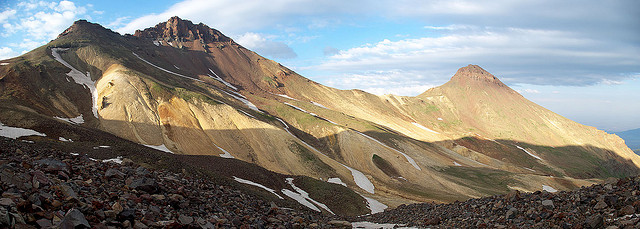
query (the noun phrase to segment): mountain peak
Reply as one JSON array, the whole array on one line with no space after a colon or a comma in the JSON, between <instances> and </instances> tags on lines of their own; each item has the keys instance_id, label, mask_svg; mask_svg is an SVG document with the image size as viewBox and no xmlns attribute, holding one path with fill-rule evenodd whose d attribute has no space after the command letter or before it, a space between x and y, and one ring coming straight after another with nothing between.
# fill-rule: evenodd
<instances>
[{"instance_id":1,"label":"mountain peak","mask_svg":"<svg viewBox=\"0 0 640 229\"><path fill-rule=\"evenodd\" d=\"M63 32L59 34L57 38L60 38L72 33L95 33L98 31L108 31L113 34L116 34L112 30L104 28L104 27L99 24L95 23L88 22L87 20L82 19L76 21L68 28Z\"/></svg>"},{"instance_id":2,"label":"mountain peak","mask_svg":"<svg viewBox=\"0 0 640 229\"><path fill-rule=\"evenodd\" d=\"M451 79L450 82L453 82L459 85L480 84L485 84L497 86L502 87L508 87L503 83L496 77L479 66L470 64L468 66L460 68L456 73Z\"/></svg>"},{"instance_id":3,"label":"mountain peak","mask_svg":"<svg viewBox=\"0 0 640 229\"><path fill-rule=\"evenodd\" d=\"M160 39L168 41L192 41L199 40L204 43L219 42L230 42L232 40L217 30L211 28L203 23L195 24L188 20L183 20L177 16L173 16L168 21L160 23L153 27L142 30L136 30L133 36L154 39Z\"/></svg>"}]
</instances>

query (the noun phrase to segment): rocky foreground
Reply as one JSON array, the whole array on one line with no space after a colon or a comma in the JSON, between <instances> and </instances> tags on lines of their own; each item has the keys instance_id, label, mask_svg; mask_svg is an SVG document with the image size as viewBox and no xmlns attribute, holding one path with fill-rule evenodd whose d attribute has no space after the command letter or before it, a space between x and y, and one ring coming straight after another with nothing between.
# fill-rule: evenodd
<instances>
[{"instance_id":1,"label":"rocky foreground","mask_svg":"<svg viewBox=\"0 0 640 229\"><path fill-rule=\"evenodd\" d=\"M336 222L330 222L331 218L317 213L283 208L224 185L213 185L205 179L185 176L181 174L158 170L148 169L125 158L119 158L112 160L97 160L84 155L67 153L55 149L26 147L24 142L0 138L0 185L2 195L0 199L0 228L132 228L319 228L335 227Z\"/></svg>"},{"instance_id":2,"label":"rocky foreground","mask_svg":"<svg viewBox=\"0 0 640 229\"><path fill-rule=\"evenodd\" d=\"M515 191L505 195L487 197L448 204L433 204L429 203L402 205L397 208L373 215L362 217L356 220L384 223L392 223L415 227L446 228L640 228L640 206L640 177L619 179L611 178L602 184L585 187L572 191L551 193L544 191L538 191L534 193L523 193Z\"/></svg>"},{"instance_id":3,"label":"rocky foreground","mask_svg":"<svg viewBox=\"0 0 640 229\"><path fill-rule=\"evenodd\" d=\"M109 160L97 160L86 155L71 153L0 137L0 228L7 228L234 228L323 228L350 227L349 223L334 216L322 215L316 212L284 208L228 186L213 184L206 179L141 166L126 158L117 158ZM609 179L603 184L585 187L569 192L546 192L524 193L515 191L508 194L446 204L429 203L405 205L381 213L350 219L350 221L365 221L414 227L445 228L640 228L640 184L640 177L620 179Z\"/></svg>"}]
</instances>

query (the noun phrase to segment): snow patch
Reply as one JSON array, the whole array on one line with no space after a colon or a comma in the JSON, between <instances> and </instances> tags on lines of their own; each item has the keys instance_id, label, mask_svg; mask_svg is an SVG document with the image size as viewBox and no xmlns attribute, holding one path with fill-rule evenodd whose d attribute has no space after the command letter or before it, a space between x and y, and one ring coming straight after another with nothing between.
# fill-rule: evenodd
<instances>
[{"instance_id":1,"label":"snow patch","mask_svg":"<svg viewBox=\"0 0 640 229\"><path fill-rule=\"evenodd\" d=\"M371 211L371 214L374 214L382 212L387 208L388 208L388 206L372 198L367 197L365 196L361 196L366 199L368 207Z\"/></svg>"},{"instance_id":2,"label":"snow patch","mask_svg":"<svg viewBox=\"0 0 640 229\"><path fill-rule=\"evenodd\" d=\"M9 63L0 63L0 66L4 66L9 65Z\"/></svg>"},{"instance_id":3,"label":"snow patch","mask_svg":"<svg viewBox=\"0 0 640 229\"><path fill-rule=\"evenodd\" d=\"M29 143L36 143L34 141L26 140L21 140L22 142Z\"/></svg>"},{"instance_id":4,"label":"snow patch","mask_svg":"<svg viewBox=\"0 0 640 229\"><path fill-rule=\"evenodd\" d=\"M402 224L380 223L375 223L363 221L364 222L352 222L352 228L374 229L385 229L404 228L409 228L407 227L403 227L406 225Z\"/></svg>"},{"instance_id":5,"label":"snow patch","mask_svg":"<svg viewBox=\"0 0 640 229\"><path fill-rule=\"evenodd\" d=\"M351 171L352 175L357 186L366 191L374 195L374 191L375 187L374 186L368 178L361 172L357 170L343 164L342 164L344 167Z\"/></svg>"},{"instance_id":6,"label":"snow patch","mask_svg":"<svg viewBox=\"0 0 640 229\"><path fill-rule=\"evenodd\" d=\"M438 116L437 120L442 121L443 121L443 119L439 117Z\"/></svg>"},{"instance_id":7,"label":"snow patch","mask_svg":"<svg viewBox=\"0 0 640 229\"><path fill-rule=\"evenodd\" d=\"M328 119L321 117L314 113L309 112L301 108L286 102L284 102L284 104L289 106L295 109L303 112L313 116L317 118L321 119L335 125L340 125Z\"/></svg>"},{"instance_id":8,"label":"snow patch","mask_svg":"<svg viewBox=\"0 0 640 229\"><path fill-rule=\"evenodd\" d=\"M455 161L452 163L456 166L462 166L462 165Z\"/></svg>"},{"instance_id":9,"label":"snow patch","mask_svg":"<svg viewBox=\"0 0 640 229\"><path fill-rule=\"evenodd\" d=\"M81 72L62 59L62 58L58 51L65 51L69 48L52 48L52 55L55 60L61 63L72 70L66 74L73 79L75 83L82 85L86 88L90 90L92 97L92 111L95 117L98 118L98 104L97 100L98 94L95 85L95 81L92 80L89 71L86 75Z\"/></svg>"},{"instance_id":10,"label":"snow patch","mask_svg":"<svg viewBox=\"0 0 640 229\"><path fill-rule=\"evenodd\" d=\"M244 103L248 108L258 112L260 113L264 113L258 109L255 105L245 98L240 97L236 95L230 93L224 90L220 90L224 93L234 98L235 99L240 101Z\"/></svg>"},{"instance_id":11,"label":"snow patch","mask_svg":"<svg viewBox=\"0 0 640 229\"><path fill-rule=\"evenodd\" d=\"M106 148L104 149L109 148L112 146L96 146L92 148L95 149L97 149Z\"/></svg>"},{"instance_id":12,"label":"snow patch","mask_svg":"<svg viewBox=\"0 0 640 229\"><path fill-rule=\"evenodd\" d=\"M242 110L237 110L240 112L252 118L256 118L254 116Z\"/></svg>"},{"instance_id":13,"label":"snow patch","mask_svg":"<svg viewBox=\"0 0 640 229\"><path fill-rule=\"evenodd\" d=\"M322 208L328 212L335 215L326 205L314 200L311 198L310 198L308 193L295 185L293 182L294 178L286 178L287 183L302 197L306 200L307 200L316 205Z\"/></svg>"},{"instance_id":14,"label":"snow patch","mask_svg":"<svg viewBox=\"0 0 640 229\"><path fill-rule=\"evenodd\" d=\"M542 189L545 191L552 193L554 193L558 191L559 190L557 190L550 186L546 185L542 185Z\"/></svg>"},{"instance_id":15,"label":"snow patch","mask_svg":"<svg viewBox=\"0 0 640 229\"><path fill-rule=\"evenodd\" d=\"M258 187L263 189L273 194L279 198L280 199L284 199L284 198L277 194L274 189L271 189L261 184L257 183L247 180L243 179L233 176L234 180L240 183L242 183Z\"/></svg>"},{"instance_id":16,"label":"snow patch","mask_svg":"<svg viewBox=\"0 0 640 229\"><path fill-rule=\"evenodd\" d=\"M70 153L70 155L74 156L78 156L81 154L75 153Z\"/></svg>"},{"instance_id":17,"label":"snow patch","mask_svg":"<svg viewBox=\"0 0 640 229\"><path fill-rule=\"evenodd\" d=\"M175 65L173 65L175 68L179 70L180 68Z\"/></svg>"},{"instance_id":18,"label":"snow patch","mask_svg":"<svg viewBox=\"0 0 640 229\"><path fill-rule=\"evenodd\" d=\"M313 116L317 117L319 116L315 114L307 111L301 108L286 102L284 102L284 104L289 106L293 108L303 112L309 114Z\"/></svg>"},{"instance_id":19,"label":"snow patch","mask_svg":"<svg viewBox=\"0 0 640 229\"><path fill-rule=\"evenodd\" d=\"M55 118L72 124L83 124L85 122L82 113L80 116L73 118L53 117Z\"/></svg>"},{"instance_id":20,"label":"snow patch","mask_svg":"<svg viewBox=\"0 0 640 229\"><path fill-rule=\"evenodd\" d=\"M173 152L167 148L164 144L156 146L154 145L144 145L144 146L155 149L161 151L171 153L173 154Z\"/></svg>"},{"instance_id":21,"label":"snow patch","mask_svg":"<svg viewBox=\"0 0 640 229\"><path fill-rule=\"evenodd\" d=\"M123 163L122 158L122 156L118 156L118 157L111 159L102 160L102 162L107 163L111 162L119 164L122 164Z\"/></svg>"},{"instance_id":22,"label":"snow patch","mask_svg":"<svg viewBox=\"0 0 640 229\"><path fill-rule=\"evenodd\" d=\"M135 56L144 62L158 69L171 74L184 78L200 82L204 82L203 81L195 78L190 77L177 73L170 71L153 64L150 62L142 58L138 55L137 54L132 52L134 56Z\"/></svg>"},{"instance_id":23,"label":"snow patch","mask_svg":"<svg viewBox=\"0 0 640 229\"><path fill-rule=\"evenodd\" d=\"M322 211L314 205L308 201L302 196L299 194L294 192L287 189L282 189L281 192L287 196L295 200L299 203L315 211L320 212Z\"/></svg>"},{"instance_id":24,"label":"snow patch","mask_svg":"<svg viewBox=\"0 0 640 229\"><path fill-rule=\"evenodd\" d=\"M543 160L541 158L537 156L525 149L517 145L515 145L518 149L522 150L532 157L533 157L539 160Z\"/></svg>"},{"instance_id":25,"label":"snow patch","mask_svg":"<svg viewBox=\"0 0 640 229\"><path fill-rule=\"evenodd\" d=\"M74 142L70 139L66 139L62 137L59 137L59 141L66 142Z\"/></svg>"},{"instance_id":26,"label":"snow patch","mask_svg":"<svg viewBox=\"0 0 640 229\"><path fill-rule=\"evenodd\" d=\"M154 45L158 46L161 44L156 40L154 40L153 43Z\"/></svg>"},{"instance_id":27,"label":"snow patch","mask_svg":"<svg viewBox=\"0 0 640 229\"><path fill-rule=\"evenodd\" d=\"M347 186L343 181L342 182L340 178L330 178L327 181L328 183L332 183L341 185L347 187Z\"/></svg>"},{"instance_id":28,"label":"snow patch","mask_svg":"<svg viewBox=\"0 0 640 229\"><path fill-rule=\"evenodd\" d=\"M415 160L408 155L402 152L391 147L390 147L374 138L367 135L358 131L355 131L354 129L354 131L367 138L381 145L398 153L404 156L409 163L415 168L418 170L422 170L421 169L415 161Z\"/></svg>"},{"instance_id":29,"label":"snow patch","mask_svg":"<svg viewBox=\"0 0 640 229\"><path fill-rule=\"evenodd\" d=\"M421 124L414 122L412 122L412 124L422 129L432 133L439 134L441 133L432 130L426 127L421 125Z\"/></svg>"},{"instance_id":30,"label":"snow patch","mask_svg":"<svg viewBox=\"0 0 640 229\"><path fill-rule=\"evenodd\" d=\"M323 105L322 104L311 101L312 104L318 106L322 108L329 109Z\"/></svg>"},{"instance_id":31,"label":"snow patch","mask_svg":"<svg viewBox=\"0 0 640 229\"><path fill-rule=\"evenodd\" d=\"M368 178L361 172L350 167L340 163L340 164L346 168L351 171L352 175L357 186L366 191L373 194L374 192L374 186ZM282 123L285 127L285 131L291 135L293 137L297 139L306 146L316 152L324 155L324 154L315 148L300 139L299 139L288 130L288 126L284 121L279 118L276 117L277 120Z\"/></svg>"},{"instance_id":32,"label":"snow patch","mask_svg":"<svg viewBox=\"0 0 640 229\"><path fill-rule=\"evenodd\" d=\"M223 152L225 153L219 155L220 157L227 158L236 158L233 156L227 151L215 144L213 145Z\"/></svg>"},{"instance_id":33,"label":"snow patch","mask_svg":"<svg viewBox=\"0 0 640 229\"><path fill-rule=\"evenodd\" d=\"M228 87L233 89L237 91L238 89L238 88L225 81L220 77L213 71L210 68L209 71L214 74L214 76L208 75L210 77L217 80L222 83Z\"/></svg>"},{"instance_id":34,"label":"snow patch","mask_svg":"<svg viewBox=\"0 0 640 229\"><path fill-rule=\"evenodd\" d=\"M285 98L293 100L300 101L298 100L293 98L287 95L281 94L275 94L275 95Z\"/></svg>"},{"instance_id":35,"label":"snow patch","mask_svg":"<svg viewBox=\"0 0 640 229\"><path fill-rule=\"evenodd\" d=\"M530 168L523 167L523 168L532 172L536 172L536 171Z\"/></svg>"},{"instance_id":36,"label":"snow patch","mask_svg":"<svg viewBox=\"0 0 640 229\"><path fill-rule=\"evenodd\" d=\"M39 132L34 130L15 127L6 126L0 122L0 136L15 139L26 136L33 136L31 135L47 137L46 136L46 134L42 133Z\"/></svg>"}]
</instances>

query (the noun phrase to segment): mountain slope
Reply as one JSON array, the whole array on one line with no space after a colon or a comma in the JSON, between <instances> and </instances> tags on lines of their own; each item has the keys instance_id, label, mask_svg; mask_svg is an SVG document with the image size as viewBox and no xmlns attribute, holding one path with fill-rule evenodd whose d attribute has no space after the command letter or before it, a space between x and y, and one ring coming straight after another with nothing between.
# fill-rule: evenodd
<instances>
[{"instance_id":1,"label":"mountain slope","mask_svg":"<svg viewBox=\"0 0 640 229\"><path fill-rule=\"evenodd\" d=\"M88 128L106 132L127 140L177 154L231 157L286 175L302 175L343 184L359 194L391 206L418 201L451 201L508 192L513 189L532 191L539 190L545 185L564 190L592 183L591 179L638 174L640 161L616 136L571 121L528 101L480 67L471 65L460 69L449 82L415 97L387 95L378 96L357 90L339 90L316 83L239 45L218 31L202 25L174 17L154 27L138 31L133 35L122 36L96 24L78 21L53 41L20 57L9 60L0 69L0 121L6 125L34 129L50 136L66 138L78 128ZM50 128L50 123L61 119L76 120L68 132Z\"/></svg>"}]
</instances>

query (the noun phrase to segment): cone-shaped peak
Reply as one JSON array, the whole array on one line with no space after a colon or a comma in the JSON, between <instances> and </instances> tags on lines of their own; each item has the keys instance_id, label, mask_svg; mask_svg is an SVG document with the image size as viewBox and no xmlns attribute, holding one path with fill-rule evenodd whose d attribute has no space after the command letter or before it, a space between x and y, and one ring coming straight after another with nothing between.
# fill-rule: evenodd
<instances>
[{"instance_id":1,"label":"cone-shaped peak","mask_svg":"<svg viewBox=\"0 0 640 229\"><path fill-rule=\"evenodd\" d=\"M68 28L63 32L59 34L57 38L60 38L74 33L83 35L90 34L96 34L101 33L106 31L112 35L117 35L117 34L109 29L107 29L100 25L101 24L93 23L89 22L85 20L77 20Z\"/></svg>"},{"instance_id":2,"label":"cone-shaped peak","mask_svg":"<svg viewBox=\"0 0 640 229\"><path fill-rule=\"evenodd\" d=\"M142 30L137 30L133 36L155 39L161 39L169 41L175 40L178 41L187 41L200 40L205 43L218 42L227 42L232 40L217 30L211 28L203 23L195 24L188 20L184 20L176 16L170 18L167 22L160 23L153 27Z\"/></svg>"},{"instance_id":3,"label":"cone-shaped peak","mask_svg":"<svg viewBox=\"0 0 640 229\"><path fill-rule=\"evenodd\" d=\"M459 85L480 84L485 84L503 87L508 87L504 84L496 77L479 66L469 64L471 65L458 69L457 73L452 77L450 81Z\"/></svg>"}]
</instances>

